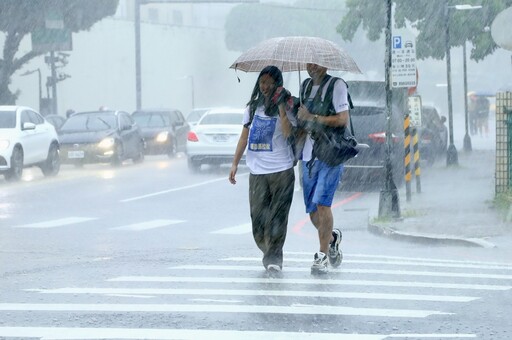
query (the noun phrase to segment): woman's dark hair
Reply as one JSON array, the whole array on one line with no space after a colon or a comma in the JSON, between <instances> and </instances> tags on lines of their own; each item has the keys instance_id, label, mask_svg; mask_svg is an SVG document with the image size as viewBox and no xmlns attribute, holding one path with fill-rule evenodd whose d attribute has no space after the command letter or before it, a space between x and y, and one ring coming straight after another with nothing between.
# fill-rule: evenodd
<instances>
[{"instance_id":1,"label":"woman's dark hair","mask_svg":"<svg viewBox=\"0 0 512 340\"><path fill-rule=\"evenodd\" d=\"M251 118L259 105L265 105L264 97L260 90L259 85L259 81L262 76L268 74L273 78L275 82L276 88L283 86L283 79L281 71L275 66L266 66L260 73L257 79L251 95L250 101L246 104L249 106L250 110ZM278 106L270 102L265 108L265 114L269 116L274 116L278 115Z\"/></svg>"}]
</instances>

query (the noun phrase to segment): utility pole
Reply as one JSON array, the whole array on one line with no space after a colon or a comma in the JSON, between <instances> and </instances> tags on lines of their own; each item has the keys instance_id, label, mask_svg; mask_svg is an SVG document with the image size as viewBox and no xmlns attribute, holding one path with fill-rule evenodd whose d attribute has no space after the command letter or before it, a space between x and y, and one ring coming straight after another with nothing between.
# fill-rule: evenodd
<instances>
[{"instance_id":1,"label":"utility pole","mask_svg":"<svg viewBox=\"0 0 512 340\"><path fill-rule=\"evenodd\" d=\"M392 0L386 0L387 4L387 22L385 38L386 47L385 64L385 76L386 98L386 111L387 115L386 134L386 148L385 171L385 181L384 188L380 191L379 208L379 218L387 217L400 218L400 212L398 191L392 175L391 150L392 134L391 127L392 105L392 91L390 77L392 59L391 46L392 10Z\"/></svg>"}]
</instances>

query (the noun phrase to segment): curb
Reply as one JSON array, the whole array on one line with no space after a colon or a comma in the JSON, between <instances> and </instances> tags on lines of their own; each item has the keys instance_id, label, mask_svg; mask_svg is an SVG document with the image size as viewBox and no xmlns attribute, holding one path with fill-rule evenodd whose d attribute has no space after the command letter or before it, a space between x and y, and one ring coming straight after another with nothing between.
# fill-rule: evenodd
<instances>
[{"instance_id":1,"label":"curb","mask_svg":"<svg viewBox=\"0 0 512 340\"><path fill-rule=\"evenodd\" d=\"M373 234L380 236L387 237L394 240L442 245L468 246L469 247L496 248L496 245L481 238L459 238L447 235L426 234L402 232L390 227L368 223L368 231Z\"/></svg>"}]
</instances>

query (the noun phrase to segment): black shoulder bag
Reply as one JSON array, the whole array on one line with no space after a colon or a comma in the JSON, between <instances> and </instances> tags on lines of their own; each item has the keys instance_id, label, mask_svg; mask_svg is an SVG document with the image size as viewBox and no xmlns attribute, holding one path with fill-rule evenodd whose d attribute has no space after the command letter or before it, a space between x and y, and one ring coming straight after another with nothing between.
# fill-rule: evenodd
<instances>
[{"instance_id":1,"label":"black shoulder bag","mask_svg":"<svg viewBox=\"0 0 512 340\"><path fill-rule=\"evenodd\" d=\"M315 158L323 162L332 167L342 164L358 154L357 145L357 141L354 136L352 121L349 116L350 128L350 133L344 128L331 128L324 126L317 126L312 132L312 136L314 140L312 158L307 167L311 167ZM325 97L321 105L321 112L313 112L325 116L332 114L337 114L328 111L335 111L332 106L333 90L336 81L342 78L333 78L328 86ZM316 95L315 101L321 100L321 96L325 82L323 82ZM350 96L348 94L349 107L353 108Z\"/></svg>"}]
</instances>

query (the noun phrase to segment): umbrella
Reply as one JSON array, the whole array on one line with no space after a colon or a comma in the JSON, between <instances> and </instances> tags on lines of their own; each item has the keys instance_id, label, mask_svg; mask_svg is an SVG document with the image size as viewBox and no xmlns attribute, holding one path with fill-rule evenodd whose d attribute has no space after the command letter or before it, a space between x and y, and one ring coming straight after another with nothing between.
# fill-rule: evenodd
<instances>
[{"instance_id":1,"label":"umbrella","mask_svg":"<svg viewBox=\"0 0 512 340\"><path fill-rule=\"evenodd\" d=\"M361 73L359 68L351 56L345 51L332 42L328 40L316 37L279 37L266 40L251 48L238 57L237 60L229 67L237 70L241 70L247 72L260 72L265 66L273 65L279 68L282 72L297 71L305 70L308 63L313 63L325 67L330 70L334 70L345 71L355 73Z\"/></svg>"}]
</instances>

